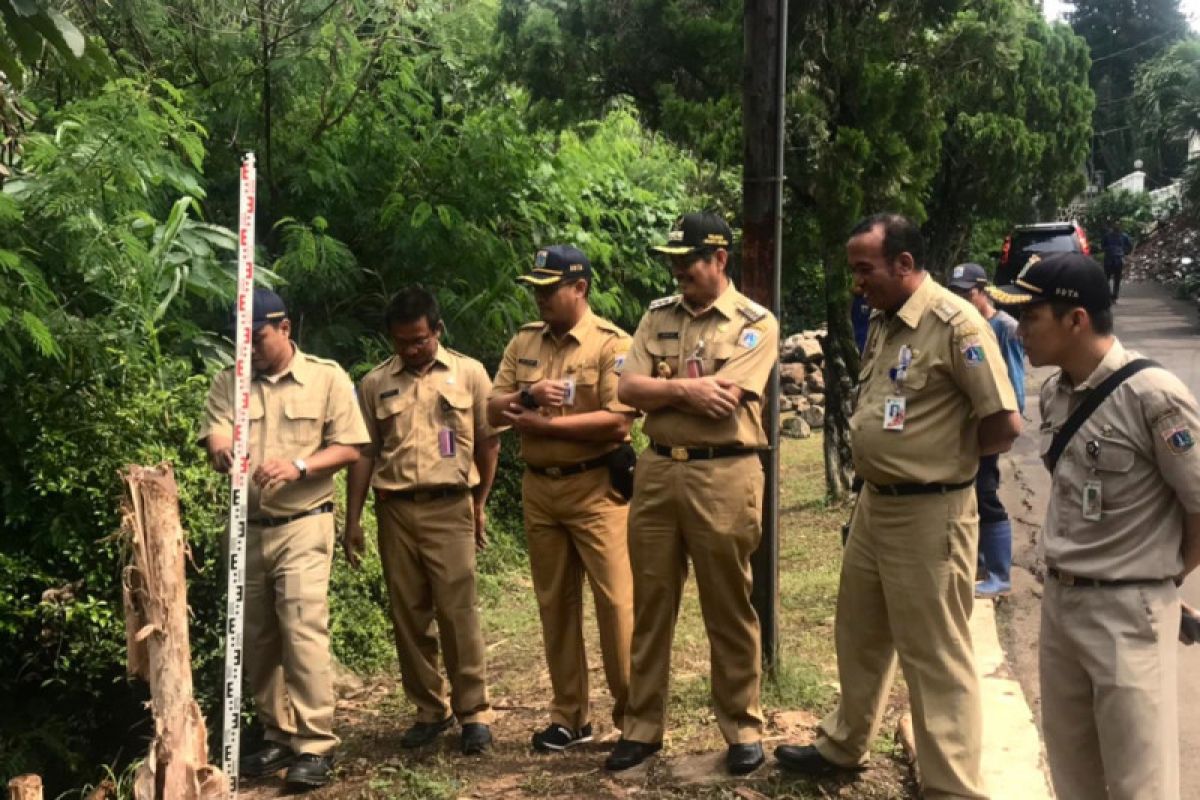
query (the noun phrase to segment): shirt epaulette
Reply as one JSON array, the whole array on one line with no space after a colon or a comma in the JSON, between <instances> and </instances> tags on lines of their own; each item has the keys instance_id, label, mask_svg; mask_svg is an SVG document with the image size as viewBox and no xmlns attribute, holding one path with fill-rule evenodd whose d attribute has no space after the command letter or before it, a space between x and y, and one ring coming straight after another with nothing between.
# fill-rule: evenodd
<instances>
[{"instance_id":1,"label":"shirt epaulette","mask_svg":"<svg viewBox=\"0 0 1200 800\"><path fill-rule=\"evenodd\" d=\"M616 324L606 319L597 316L595 323L597 328L604 331L615 335L619 337L627 335L625 331Z\"/></svg>"},{"instance_id":2,"label":"shirt epaulette","mask_svg":"<svg viewBox=\"0 0 1200 800\"><path fill-rule=\"evenodd\" d=\"M681 293L670 296L659 298L651 302L648 307L648 311L655 311L675 305L682 297Z\"/></svg>"},{"instance_id":3,"label":"shirt epaulette","mask_svg":"<svg viewBox=\"0 0 1200 800\"><path fill-rule=\"evenodd\" d=\"M952 323L955 317L961 315L961 310L948 300L944 300L933 306L933 312L940 320L946 323Z\"/></svg>"},{"instance_id":4,"label":"shirt epaulette","mask_svg":"<svg viewBox=\"0 0 1200 800\"><path fill-rule=\"evenodd\" d=\"M392 364L393 360L396 357L393 356L376 365L367 372L363 377L364 379Z\"/></svg>"},{"instance_id":5,"label":"shirt epaulette","mask_svg":"<svg viewBox=\"0 0 1200 800\"><path fill-rule=\"evenodd\" d=\"M308 353L304 353L303 356L311 362L325 366L340 368L340 364L334 360L313 355Z\"/></svg>"},{"instance_id":6,"label":"shirt epaulette","mask_svg":"<svg viewBox=\"0 0 1200 800\"><path fill-rule=\"evenodd\" d=\"M737 310L752 323L757 323L767 316L768 311L760 305L750 300L738 304Z\"/></svg>"}]
</instances>

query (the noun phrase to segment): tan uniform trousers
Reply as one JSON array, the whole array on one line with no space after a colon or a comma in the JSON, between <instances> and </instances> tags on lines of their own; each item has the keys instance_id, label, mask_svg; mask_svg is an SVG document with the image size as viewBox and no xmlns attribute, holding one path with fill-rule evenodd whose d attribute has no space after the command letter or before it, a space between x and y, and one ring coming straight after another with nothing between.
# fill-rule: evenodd
<instances>
[{"instance_id":1,"label":"tan uniform trousers","mask_svg":"<svg viewBox=\"0 0 1200 800\"><path fill-rule=\"evenodd\" d=\"M760 541L763 476L758 455L678 462L647 449L639 458L635 475L635 492L629 515L629 548L633 572L635 613L629 701L623 727L624 738L647 743L661 742L665 727L673 634L690 556L696 577L702 613L710 644L712 698L718 725L728 744L759 742L764 718L760 705L761 654L759 621L751 603L751 556Z\"/></svg>"},{"instance_id":2,"label":"tan uniform trousers","mask_svg":"<svg viewBox=\"0 0 1200 800\"><path fill-rule=\"evenodd\" d=\"M422 502L404 499L376 500L380 554L387 587L404 691L417 710L417 722L438 722L454 714L460 723L490 723L492 715L486 688L485 648L481 630L476 590L473 500L468 490L456 495ZM450 684L449 702L445 682L438 669L438 639Z\"/></svg>"},{"instance_id":3,"label":"tan uniform trousers","mask_svg":"<svg viewBox=\"0 0 1200 800\"><path fill-rule=\"evenodd\" d=\"M826 759L846 767L864 763L879 727L892 684L898 655L909 690L919 765L925 798L986 798L980 766L982 741L981 700L969 629L977 552L978 520L974 488L939 494L892 497L865 488L860 496L843 558L835 627L841 695L840 705L820 723L816 747Z\"/></svg>"},{"instance_id":4,"label":"tan uniform trousers","mask_svg":"<svg viewBox=\"0 0 1200 800\"><path fill-rule=\"evenodd\" d=\"M583 632L583 577L586 572L593 594L605 676L614 701L613 722L618 729L623 721L628 691L633 613L633 590L627 542L628 504L613 490L607 468L598 468L563 478L537 475L526 469L523 480L524 517L534 589L539 604L547 662L553 689L551 721L577 731L590 721L588 669Z\"/></svg>"},{"instance_id":5,"label":"tan uniform trousers","mask_svg":"<svg viewBox=\"0 0 1200 800\"><path fill-rule=\"evenodd\" d=\"M329 639L328 589L334 538L334 514L313 515L278 527L247 526L244 644L245 676L265 728L265 739L291 747L295 752L328 755L340 741L332 732L335 707Z\"/></svg>"},{"instance_id":6,"label":"tan uniform trousers","mask_svg":"<svg viewBox=\"0 0 1200 800\"><path fill-rule=\"evenodd\" d=\"M1042 606L1040 641L1040 674L1044 738L1057 797L1096 800L1178 800L1180 790L1177 691L1177 642L1180 617L1178 593L1170 580L1161 584L1114 587L1069 587L1048 576Z\"/></svg>"}]
</instances>

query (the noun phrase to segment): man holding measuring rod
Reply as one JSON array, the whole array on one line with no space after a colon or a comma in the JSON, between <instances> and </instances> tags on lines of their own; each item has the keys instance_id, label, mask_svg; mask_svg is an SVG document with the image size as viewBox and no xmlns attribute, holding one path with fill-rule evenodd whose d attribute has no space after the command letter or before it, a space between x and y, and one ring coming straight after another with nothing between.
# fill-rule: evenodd
<instances>
[{"instance_id":1,"label":"man holding measuring rod","mask_svg":"<svg viewBox=\"0 0 1200 800\"><path fill-rule=\"evenodd\" d=\"M332 731L334 706L328 624L328 583L334 544L334 474L359 458L359 447L370 442L349 377L337 363L301 352L290 339L290 323L283 300L269 289L256 288L253 299L252 379L250 392L248 521L246 538L245 629L245 674L265 731L263 748L240 759L239 773L247 777L260 777L287 767L286 782L296 788L322 786L329 781L334 750L339 741ZM235 370L227 369L217 375L209 394L199 438L217 472L228 473L233 465Z\"/></svg>"}]
</instances>

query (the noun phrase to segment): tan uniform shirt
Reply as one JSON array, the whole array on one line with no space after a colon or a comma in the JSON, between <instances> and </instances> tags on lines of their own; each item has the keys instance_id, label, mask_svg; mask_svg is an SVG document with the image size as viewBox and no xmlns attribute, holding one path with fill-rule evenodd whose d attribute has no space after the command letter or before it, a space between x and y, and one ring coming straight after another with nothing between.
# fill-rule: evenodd
<instances>
[{"instance_id":1,"label":"tan uniform shirt","mask_svg":"<svg viewBox=\"0 0 1200 800\"><path fill-rule=\"evenodd\" d=\"M695 357L703 364L703 375L726 378L744 390L743 400L731 417L719 420L673 408L647 412L644 431L656 443L664 446L767 447L768 441L762 423L762 399L771 371L779 356L778 323L769 311L745 297L731 284L709 308L696 313L677 295L653 301L639 324L623 371L670 380L688 377L686 360Z\"/></svg>"},{"instance_id":2,"label":"tan uniform shirt","mask_svg":"<svg viewBox=\"0 0 1200 800\"><path fill-rule=\"evenodd\" d=\"M370 440L355 402L353 386L347 374L336 362L306 354L295 348L292 360L281 375L270 378L256 375L251 383L249 456L251 475L266 459L307 459L320 450L334 444L357 446L367 444ZM334 499L333 475L306 478L263 491L249 480L249 517L283 517L306 511ZM235 399L234 370L226 369L217 375L209 392L199 438L202 444L212 433L233 438Z\"/></svg>"},{"instance_id":3,"label":"tan uniform shirt","mask_svg":"<svg viewBox=\"0 0 1200 800\"><path fill-rule=\"evenodd\" d=\"M1080 576L1104 580L1159 579L1176 576L1182 571L1182 548L1185 513L1200 513L1200 449L1194 445L1200 434L1200 419L1195 398L1171 372L1151 367L1127 379L1093 413L1068 443L1055 469L1043 540L1046 565ZM1045 455L1055 434L1092 388L1137 356L1116 341L1091 375L1076 387L1063 372L1046 380L1041 391L1041 454ZM1089 481L1100 487L1100 520L1084 519L1083 491Z\"/></svg>"},{"instance_id":4,"label":"tan uniform shirt","mask_svg":"<svg viewBox=\"0 0 1200 800\"><path fill-rule=\"evenodd\" d=\"M988 325L970 303L940 286L927 275L916 291L893 316L873 311L860 372L858 398L849 426L856 474L872 484L927 483L959 484L970 480L977 473L980 455L978 428L980 420L997 412L1017 410L1016 398L994 335L987 334ZM892 397L904 398L905 416L903 430L884 430L885 402ZM900 387L893 381L891 370L899 364L905 346L912 358Z\"/></svg>"},{"instance_id":5,"label":"tan uniform shirt","mask_svg":"<svg viewBox=\"0 0 1200 800\"><path fill-rule=\"evenodd\" d=\"M589 310L577 324L559 340L545 322L525 324L507 346L492 389L492 396L507 394L527 388L542 379L575 381L574 405L540 409L538 413L555 416L570 416L603 410L616 413L635 414L635 410L617 400L617 382L630 345L630 337L616 325L595 315ZM552 437L521 434L521 456L528 463L538 467L569 466L600 457L616 448L616 443L574 441Z\"/></svg>"},{"instance_id":6,"label":"tan uniform shirt","mask_svg":"<svg viewBox=\"0 0 1200 800\"><path fill-rule=\"evenodd\" d=\"M371 437L369 452L375 459L372 487L392 491L446 487L470 488L481 481L473 458L476 434L494 435L486 420L486 401L491 385L486 371L479 362L440 345L433 364L423 376L405 368L399 356L394 356L376 367L361 380L359 399ZM443 429L453 430L454 452L453 456L441 456L438 432Z\"/></svg>"}]
</instances>

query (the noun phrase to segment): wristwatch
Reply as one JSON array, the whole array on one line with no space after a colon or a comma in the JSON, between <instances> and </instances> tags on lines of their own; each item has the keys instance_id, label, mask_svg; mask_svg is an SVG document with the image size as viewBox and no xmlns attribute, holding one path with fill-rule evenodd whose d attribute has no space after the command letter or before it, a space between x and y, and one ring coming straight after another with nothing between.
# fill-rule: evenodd
<instances>
[{"instance_id":1,"label":"wristwatch","mask_svg":"<svg viewBox=\"0 0 1200 800\"><path fill-rule=\"evenodd\" d=\"M308 470L306 462L302 459L296 458L292 463L297 469L299 472L299 478L302 479L306 478Z\"/></svg>"},{"instance_id":2,"label":"wristwatch","mask_svg":"<svg viewBox=\"0 0 1200 800\"><path fill-rule=\"evenodd\" d=\"M520 392L520 404L530 410L538 408L538 403L528 388L523 388Z\"/></svg>"}]
</instances>

